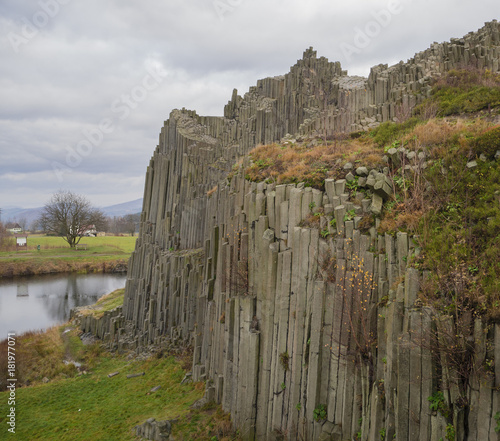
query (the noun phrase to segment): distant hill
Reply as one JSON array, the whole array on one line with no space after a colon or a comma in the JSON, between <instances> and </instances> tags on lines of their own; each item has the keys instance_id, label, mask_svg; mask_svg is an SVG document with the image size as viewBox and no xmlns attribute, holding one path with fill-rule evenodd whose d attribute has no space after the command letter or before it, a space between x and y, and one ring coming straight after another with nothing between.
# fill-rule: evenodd
<instances>
[{"instance_id":1,"label":"distant hill","mask_svg":"<svg viewBox=\"0 0 500 441\"><path fill-rule=\"evenodd\" d=\"M136 200L119 204L109 206L105 207L101 207L101 211L102 210L106 216L112 216L110 217L119 216L123 216L129 214L134 214L142 212L142 198Z\"/></svg>"},{"instance_id":2,"label":"distant hill","mask_svg":"<svg viewBox=\"0 0 500 441\"><path fill-rule=\"evenodd\" d=\"M34 208L27 209L18 207L9 207L5 208L1 207L2 208L1 217L1 222L18 222L23 219L25 219L28 226L33 222L39 217L41 213L42 207Z\"/></svg>"},{"instance_id":3,"label":"distant hill","mask_svg":"<svg viewBox=\"0 0 500 441\"><path fill-rule=\"evenodd\" d=\"M23 219L26 219L26 223L28 226L40 216L43 207L33 208L28 209L19 207L2 207L1 218L1 222L7 222L14 221L18 222ZM114 217L118 217L130 214L140 213L142 210L142 198L136 200L114 205L104 207L100 207L106 216Z\"/></svg>"}]
</instances>

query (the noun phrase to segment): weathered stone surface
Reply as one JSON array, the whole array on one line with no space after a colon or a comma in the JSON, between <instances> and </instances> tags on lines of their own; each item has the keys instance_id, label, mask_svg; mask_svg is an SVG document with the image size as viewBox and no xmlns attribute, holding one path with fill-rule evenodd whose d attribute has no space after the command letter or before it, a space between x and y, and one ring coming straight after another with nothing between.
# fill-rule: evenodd
<instances>
[{"instance_id":1,"label":"weathered stone surface","mask_svg":"<svg viewBox=\"0 0 500 441\"><path fill-rule=\"evenodd\" d=\"M135 435L143 439L157 441L167 441L171 439L172 424L171 421L166 420L164 421L156 421L153 417L145 421L142 425L135 426Z\"/></svg>"},{"instance_id":2,"label":"weathered stone surface","mask_svg":"<svg viewBox=\"0 0 500 441\"><path fill-rule=\"evenodd\" d=\"M145 372L140 372L142 373L130 374L129 374L125 377L129 379L132 378L138 377L140 376L144 376L145 374Z\"/></svg>"},{"instance_id":3,"label":"weathered stone surface","mask_svg":"<svg viewBox=\"0 0 500 441\"><path fill-rule=\"evenodd\" d=\"M368 176L369 171L368 171L367 167L361 166L356 169L356 174L359 176L364 177Z\"/></svg>"},{"instance_id":4,"label":"weathered stone surface","mask_svg":"<svg viewBox=\"0 0 500 441\"><path fill-rule=\"evenodd\" d=\"M378 216L381 214L383 205L383 201L382 197L377 194L374 194L372 198L371 205L370 209L372 213Z\"/></svg>"},{"instance_id":5,"label":"weathered stone surface","mask_svg":"<svg viewBox=\"0 0 500 441\"><path fill-rule=\"evenodd\" d=\"M386 182L381 180L376 182L373 188L374 192L383 199L386 200L392 195L392 189Z\"/></svg>"},{"instance_id":6,"label":"weathered stone surface","mask_svg":"<svg viewBox=\"0 0 500 441\"><path fill-rule=\"evenodd\" d=\"M401 163L398 149L394 148L390 148L387 152L387 155L392 163L397 167L399 167Z\"/></svg>"},{"instance_id":7,"label":"weathered stone surface","mask_svg":"<svg viewBox=\"0 0 500 441\"><path fill-rule=\"evenodd\" d=\"M345 191L345 187L346 181L345 179L341 179L336 181L335 182L335 194L338 196L343 195Z\"/></svg>"},{"instance_id":8,"label":"weathered stone surface","mask_svg":"<svg viewBox=\"0 0 500 441\"><path fill-rule=\"evenodd\" d=\"M372 190L376 183L377 182L374 176L370 175L371 176L368 176L366 183L366 187L370 188Z\"/></svg>"},{"instance_id":9,"label":"weathered stone surface","mask_svg":"<svg viewBox=\"0 0 500 441\"><path fill-rule=\"evenodd\" d=\"M330 202L336 195L335 188L335 180L333 179L326 179L325 182L325 190L328 196Z\"/></svg>"}]
</instances>

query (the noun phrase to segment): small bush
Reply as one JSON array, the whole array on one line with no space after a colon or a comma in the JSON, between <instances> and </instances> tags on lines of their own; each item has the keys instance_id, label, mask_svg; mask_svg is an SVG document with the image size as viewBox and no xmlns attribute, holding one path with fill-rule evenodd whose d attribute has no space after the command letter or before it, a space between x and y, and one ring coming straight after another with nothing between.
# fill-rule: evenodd
<instances>
[{"instance_id":1,"label":"small bush","mask_svg":"<svg viewBox=\"0 0 500 441\"><path fill-rule=\"evenodd\" d=\"M320 404L315 408L313 413L314 415L314 419L318 422L322 420L326 419L327 415L327 410L326 405L322 404Z\"/></svg>"},{"instance_id":2,"label":"small bush","mask_svg":"<svg viewBox=\"0 0 500 441\"><path fill-rule=\"evenodd\" d=\"M289 367L289 356L288 352L284 352L279 355L280 362L282 366L285 371L288 371Z\"/></svg>"},{"instance_id":3,"label":"small bush","mask_svg":"<svg viewBox=\"0 0 500 441\"><path fill-rule=\"evenodd\" d=\"M363 233L367 233L374 225L375 227L375 220L373 216L368 214L365 214L361 220L358 225L358 229Z\"/></svg>"},{"instance_id":4,"label":"small bush","mask_svg":"<svg viewBox=\"0 0 500 441\"><path fill-rule=\"evenodd\" d=\"M373 138L375 142L379 147L383 147L388 144L389 144L409 130L415 127L419 121L417 118L411 118L406 121L402 123L385 122L381 124L375 129L370 133Z\"/></svg>"},{"instance_id":5,"label":"small bush","mask_svg":"<svg viewBox=\"0 0 500 441\"><path fill-rule=\"evenodd\" d=\"M483 154L490 158L494 156L498 149L500 151L500 125L482 134L472 142L472 146L474 154L478 156Z\"/></svg>"},{"instance_id":6,"label":"small bush","mask_svg":"<svg viewBox=\"0 0 500 441\"><path fill-rule=\"evenodd\" d=\"M437 391L431 396L427 398L430 403L429 407L431 411L438 412L440 412L446 419L447 417L448 419L450 410L446 404L443 392L439 391Z\"/></svg>"},{"instance_id":7,"label":"small bush","mask_svg":"<svg viewBox=\"0 0 500 441\"><path fill-rule=\"evenodd\" d=\"M413 134L418 140L421 146L431 146L443 144L447 144L454 133L463 130L463 124L457 124L453 125L449 124L446 121L433 119L416 127Z\"/></svg>"},{"instance_id":8,"label":"small bush","mask_svg":"<svg viewBox=\"0 0 500 441\"><path fill-rule=\"evenodd\" d=\"M15 238L9 234L3 224L0 221L0 251L10 251L15 250Z\"/></svg>"}]
</instances>

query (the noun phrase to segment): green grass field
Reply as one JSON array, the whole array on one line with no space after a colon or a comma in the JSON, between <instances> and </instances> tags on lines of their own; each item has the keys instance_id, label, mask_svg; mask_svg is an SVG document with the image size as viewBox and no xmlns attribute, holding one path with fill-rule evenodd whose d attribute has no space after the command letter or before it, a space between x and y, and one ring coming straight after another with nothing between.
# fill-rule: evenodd
<instances>
[{"instance_id":1,"label":"green grass field","mask_svg":"<svg viewBox=\"0 0 500 441\"><path fill-rule=\"evenodd\" d=\"M199 410L192 410L190 406L204 395L205 386L203 382L180 384L192 362L189 353L177 356L159 353L145 360L137 359L104 351L97 342L85 347L78 336L78 330L70 324L54 327L42 333L27 333L16 338L16 375L20 383L30 382L30 387L18 387L15 393L16 435L8 433L7 417L11 407L8 403L9 391L0 392L0 439L76 441L100 440L107 441L117 441L136 440L133 431L134 426L144 423L148 418L178 420L173 426L174 439L208 441L216 439L229 441L240 439L234 432L228 415L221 411L220 406L208 405ZM4 340L0 345L0 381L7 371L6 350L7 346ZM80 372L72 365L63 364L66 358L81 362ZM143 373L141 377L127 378L128 374ZM49 377L49 382L43 384L42 377ZM120 373L110 378L108 374L115 372ZM160 390L151 392L158 385Z\"/></svg>"},{"instance_id":2,"label":"green grass field","mask_svg":"<svg viewBox=\"0 0 500 441\"><path fill-rule=\"evenodd\" d=\"M153 417L157 420L179 418L189 412L189 406L203 395L203 387L193 384L180 385L185 373L180 365L173 357L159 358L154 357L146 361L129 361L122 357L115 357L110 354L105 354L100 357L97 367L86 374L16 390L16 433L13 438L33 441L40 440L76 441L101 440L110 441L135 440L132 430L135 425L141 424L147 419ZM0 397L0 429L7 435L6 415L8 414L6 392L1 392ZM145 372L144 376L127 379L127 374ZM149 393L155 386L162 386L157 392ZM108 373L119 372L116 376L109 378Z\"/></svg>"},{"instance_id":3,"label":"green grass field","mask_svg":"<svg viewBox=\"0 0 500 441\"><path fill-rule=\"evenodd\" d=\"M80 244L88 245L86 249L73 249L60 237L53 237L38 235L29 235L27 251L18 251L10 249L6 251L0 251L0 277L9 277L19 275L26 275L72 271L81 272L87 272L106 271L118 264L126 264L135 246L136 237L121 236L86 237L81 239Z\"/></svg>"},{"instance_id":4,"label":"green grass field","mask_svg":"<svg viewBox=\"0 0 500 441\"><path fill-rule=\"evenodd\" d=\"M125 236L103 236L101 237L84 237L80 240L80 244L88 244L88 250L78 250L78 253L98 253L115 254L122 253L129 254L133 251L137 237ZM40 245L40 254L44 254L49 255L57 250L57 254L66 253L70 254L77 251L70 248L67 242L64 241L62 237L58 237L41 235L28 235L28 253L38 253L37 246ZM26 252L18 252L12 251L0 251L0 256L6 256L20 257Z\"/></svg>"}]
</instances>

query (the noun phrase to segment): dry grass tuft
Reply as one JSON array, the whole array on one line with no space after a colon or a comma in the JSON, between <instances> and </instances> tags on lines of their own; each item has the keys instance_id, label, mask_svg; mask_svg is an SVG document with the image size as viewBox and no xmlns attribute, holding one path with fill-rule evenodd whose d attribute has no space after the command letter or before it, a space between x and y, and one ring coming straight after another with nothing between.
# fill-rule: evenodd
<instances>
[{"instance_id":1,"label":"dry grass tuft","mask_svg":"<svg viewBox=\"0 0 500 441\"><path fill-rule=\"evenodd\" d=\"M206 194L208 198L209 197L210 197L217 191L218 187L219 186L214 186L212 189L208 190Z\"/></svg>"},{"instance_id":2,"label":"dry grass tuft","mask_svg":"<svg viewBox=\"0 0 500 441\"><path fill-rule=\"evenodd\" d=\"M398 203L390 210L385 210L379 226L377 230L378 234L382 235L386 233L393 233L397 231L407 231L412 233L416 232L422 218L427 210L422 209L416 210L407 209L406 205L403 203Z\"/></svg>"},{"instance_id":3,"label":"dry grass tuft","mask_svg":"<svg viewBox=\"0 0 500 441\"><path fill-rule=\"evenodd\" d=\"M326 145L296 144L272 144L258 146L249 153L253 163L246 170L246 178L257 182L263 181L274 182L278 184L297 183L303 182L313 187L323 189L325 179L330 178L337 179L345 177L343 166L346 162L350 162L369 167L383 166L382 156L383 154L367 136L354 139L346 139L340 142L330 143Z\"/></svg>"},{"instance_id":4,"label":"dry grass tuft","mask_svg":"<svg viewBox=\"0 0 500 441\"><path fill-rule=\"evenodd\" d=\"M63 363L65 355L64 344L61 337L60 328L56 326L44 331L30 331L16 337L16 375L19 385L24 385L40 381L45 377L51 379L64 377L74 375L76 369L74 365ZM0 344L0 390L4 390L6 385L7 363L7 340L3 340Z\"/></svg>"},{"instance_id":5,"label":"dry grass tuft","mask_svg":"<svg viewBox=\"0 0 500 441\"><path fill-rule=\"evenodd\" d=\"M431 119L427 123L416 126L410 135L407 135L407 139L411 137L416 137L419 143L424 147L442 144L447 142L453 134L463 130L463 123L461 122L453 126L443 120Z\"/></svg>"},{"instance_id":6,"label":"dry grass tuft","mask_svg":"<svg viewBox=\"0 0 500 441\"><path fill-rule=\"evenodd\" d=\"M319 228L320 226L320 219L323 211L319 211L315 213L308 213L308 214L305 219L304 219L300 222L299 226L303 228Z\"/></svg>"}]
</instances>

